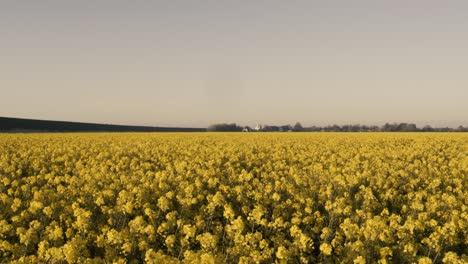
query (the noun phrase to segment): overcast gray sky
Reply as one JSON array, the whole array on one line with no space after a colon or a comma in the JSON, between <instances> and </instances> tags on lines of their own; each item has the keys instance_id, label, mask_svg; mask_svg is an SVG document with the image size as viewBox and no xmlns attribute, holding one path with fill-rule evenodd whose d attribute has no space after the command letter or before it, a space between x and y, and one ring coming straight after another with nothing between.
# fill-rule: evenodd
<instances>
[{"instance_id":1,"label":"overcast gray sky","mask_svg":"<svg viewBox=\"0 0 468 264\"><path fill-rule=\"evenodd\" d=\"M219 1L114 1L1 1L0 6L0 116L142 125L187 126L201 127L220 122L287 124L301 121L304 125L340 123L382 124L387 121L424 123L448 125L468 125L468 1L375 1Z\"/></svg>"}]
</instances>

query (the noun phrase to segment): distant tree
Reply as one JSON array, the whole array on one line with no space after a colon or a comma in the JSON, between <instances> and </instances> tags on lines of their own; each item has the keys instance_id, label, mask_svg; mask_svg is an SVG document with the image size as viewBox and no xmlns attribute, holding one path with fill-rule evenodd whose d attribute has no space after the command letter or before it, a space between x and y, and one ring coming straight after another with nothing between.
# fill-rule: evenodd
<instances>
[{"instance_id":1,"label":"distant tree","mask_svg":"<svg viewBox=\"0 0 468 264\"><path fill-rule=\"evenodd\" d=\"M223 123L221 124L215 124L208 127L207 131L214 132L241 132L243 128L234 123L229 124Z\"/></svg>"},{"instance_id":2,"label":"distant tree","mask_svg":"<svg viewBox=\"0 0 468 264\"><path fill-rule=\"evenodd\" d=\"M429 125L427 125L423 127L422 130L424 132L431 132L435 130Z\"/></svg>"},{"instance_id":3,"label":"distant tree","mask_svg":"<svg viewBox=\"0 0 468 264\"><path fill-rule=\"evenodd\" d=\"M381 131L386 132L393 132L397 131L398 125L396 123L390 124L391 123L386 123L383 127L382 125Z\"/></svg>"},{"instance_id":4,"label":"distant tree","mask_svg":"<svg viewBox=\"0 0 468 264\"><path fill-rule=\"evenodd\" d=\"M334 132L339 132L341 131L341 127L335 124L329 128L329 131Z\"/></svg>"},{"instance_id":5,"label":"distant tree","mask_svg":"<svg viewBox=\"0 0 468 264\"><path fill-rule=\"evenodd\" d=\"M296 122L293 128L293 130L299 132L304 130L304 129L301 123L300 122Z\"/></svg>"},{"instance_id":6,"label":"distant tree","mask_svg":"<svg viewBox=\"0 0 468 264\"><path fill-rule=\"evenodd\" d=\"M358 124L357 125L353 125L352 128L352 132L358 132L362 131L362 127Z\"/></svg>"},{"instance_id":7,"label":"distant tree","mask_svg":"<svg viewBox=\"0 0 468 264\"><path fill-rule=\"evenodd\" d=\"M412 132L417 131L417 128L415 124L401 123L397 126L396 131L403 132Z\"/></svg>"},{"instance_id":8,"label":"distant tree","mask_svg":"<svg viewBox=\"0 0 468 264\"><path fill-rule=\"evenodd\" d=\"M290 125L284 125L279 128L284 132L292 131L293 129L294 128Z\"/></svg>"}]
</instances>

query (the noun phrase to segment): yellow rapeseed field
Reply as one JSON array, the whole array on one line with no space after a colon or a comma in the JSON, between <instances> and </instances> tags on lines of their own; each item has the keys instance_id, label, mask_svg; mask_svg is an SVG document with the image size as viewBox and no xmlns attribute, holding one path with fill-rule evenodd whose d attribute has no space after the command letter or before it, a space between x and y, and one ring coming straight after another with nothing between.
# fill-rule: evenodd
<instances>
[{"instance_id":1,"label":"yellow rapeseed field","mask_svg":"<svg viewBox=\"0 0 468 264\"><path fill-rule=\"evenodd\" d=\"M321 263L468 263L468 257L468 133L263 133L110 133L103 134L0 134L0 262L41 263Z\"/></svg>"}]
</instances>

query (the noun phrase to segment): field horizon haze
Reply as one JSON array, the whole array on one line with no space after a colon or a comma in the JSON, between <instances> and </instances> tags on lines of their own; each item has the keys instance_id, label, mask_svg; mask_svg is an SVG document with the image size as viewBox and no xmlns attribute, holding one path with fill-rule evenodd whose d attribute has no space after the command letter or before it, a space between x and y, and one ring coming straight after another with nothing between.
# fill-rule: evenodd
<instances>
[{"instance_id":1,"label":"field horizon haze","mask_svg":"<svg viewBox=\"0 0 468 264\"><path fill-rule=\"evenodd\" d=\"M218 122L254 126L258 123L280 125L298 121L307 126L317 125L348 124L382 125L388 122L401 122L442 127L468 126L467 68L468 22L464 12L468 5L461 1L422 1L378 3L368 0L360 0L350 3L344 1L314 2L254 1L236 4L222 1L164 3L160 1L129 3L125 1L105 1L91 4L55 1L32 3L13 2L0 4L0 32L4 37L0 46L1 95L0 102L0 115L10 117L148 126L185 127L207 127Z\"/></svg>"}]
</instances>

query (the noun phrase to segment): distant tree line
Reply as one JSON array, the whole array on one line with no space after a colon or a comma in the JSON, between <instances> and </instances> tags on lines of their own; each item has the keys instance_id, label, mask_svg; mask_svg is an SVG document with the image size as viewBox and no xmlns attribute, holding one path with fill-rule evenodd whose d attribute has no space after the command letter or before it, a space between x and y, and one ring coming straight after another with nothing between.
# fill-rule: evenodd
<instances>
[{"instance_id":1,"label":"distant tree line","mask_svg":"<svg viewBox=\"0 0 468 264\"><path fill-rule=\"evenodd\" d=\"M212 132L216 131L221 132L238 132L242 131L251 132L468 132L468 127L459 126L458 128L440 127L432 127L427 125L419 129L414 123L387 123L382 126L370 126L357 124L351 125L339 125L317 126L303 127L298 121L294 126L288 125L277 126L271 125L265 125L260 128L254 129L248 126L241 126L234 123L227 124L225 123L217 124L209 126L207 130Z\"/></svg>"}]
</instances>

